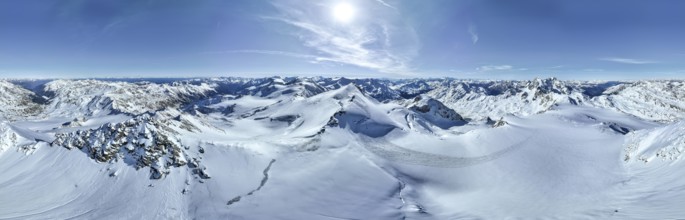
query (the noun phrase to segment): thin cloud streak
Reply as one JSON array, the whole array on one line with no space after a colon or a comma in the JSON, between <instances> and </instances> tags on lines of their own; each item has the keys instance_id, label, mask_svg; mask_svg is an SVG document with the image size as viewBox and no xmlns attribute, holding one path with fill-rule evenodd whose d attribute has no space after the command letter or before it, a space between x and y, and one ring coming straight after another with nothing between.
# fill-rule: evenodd
<instances>
[{"instance_id":1,"label":"thin cloud streak","mask_svg":"<svg viewBox=\"0 0 685 220\"><path fill-rule=\"evenodd\" d=\"M479 40L479 36L477 32L477 27L475 25L471 24L470 26L469 24L468 32L471 36L472 43L475 45Z\"/></svg>"},{"instance_id":2,"label":"thin cloud streak","mask_svg":"<svg viewBox=\"0 0 685 220\"><path fill-rule=\"evenodd\" d=\"M476 68L476 70L484 72L491 71L497 71L508 70L512 70L513 68L513 66L509 65L485 65L487 66L483 66Z\"/></svg>"},{"instance_id":3,"label":"thin cloud streak","mask_svg":"<svg viewBox=\"0 0 685 220\"><path fill-rule=\"evenodd\" d=\"M606 58L601 58L598 60L613 62L627 64L651 64L658 63L660 62L648 60L632 59L628 58L608 57Z\"/></svg>"},{"instance_id":4,"label":"thin cloud streak","mask_svg":"<svg viewBox=\"0 0 685 220\"><path fill-rule=\"evenodd\" d=\"M380 2L380 4L393 9L397 9L395 7L389 4L383 0L376 0L379 4Z\"/></svg>"}]
</instances>

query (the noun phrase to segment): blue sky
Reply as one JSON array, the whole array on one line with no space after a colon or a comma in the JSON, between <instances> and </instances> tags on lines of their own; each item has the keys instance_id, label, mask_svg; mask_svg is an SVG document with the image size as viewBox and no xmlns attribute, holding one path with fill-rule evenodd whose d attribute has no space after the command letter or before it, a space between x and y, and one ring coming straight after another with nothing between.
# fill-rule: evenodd
<instances>
[{"instance_id":1,"label":"blue sky","mask_svg":"<svg viewBox=\"0 0 685 220\"><path fill-rule=\"evenodd\" d=\"M0 4L0 77L16 78L31 77L173 77L305 75L372 77L433 77L523 79L554 76L563 79L630 79L685 78L685 0L460 0L203 0L58 0L46 1L2 0ZM344 19L336 12L345 4Z\"/></svg>"}]
</instances>

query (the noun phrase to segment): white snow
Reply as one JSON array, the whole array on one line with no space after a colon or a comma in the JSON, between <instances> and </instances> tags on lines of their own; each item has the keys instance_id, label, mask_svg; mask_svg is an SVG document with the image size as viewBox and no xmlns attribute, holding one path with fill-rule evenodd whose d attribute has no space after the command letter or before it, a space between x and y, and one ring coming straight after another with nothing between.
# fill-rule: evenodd
<instances>
[{"instance_id":1,"label":"white snow","mask_svg":"<svg viewBox=\"0 0 685 220\"><path fill-rule=\"evenodd\" d=\"M330 78L275 78L260 79L234 78L198 79L168 83L85 80L58 80L47 83L43 91L32 91L7 81L0 81L0 203L0 219L675 219L685 217L685 165L682 154L685 150L684 91L680 81L650 81L610 84L539 79L529 81L391 80ZM46 92L44 103L33 99L40 92ZM493 126L485 120L502 120L501 126Z\"/></svg>"}]
</instances>

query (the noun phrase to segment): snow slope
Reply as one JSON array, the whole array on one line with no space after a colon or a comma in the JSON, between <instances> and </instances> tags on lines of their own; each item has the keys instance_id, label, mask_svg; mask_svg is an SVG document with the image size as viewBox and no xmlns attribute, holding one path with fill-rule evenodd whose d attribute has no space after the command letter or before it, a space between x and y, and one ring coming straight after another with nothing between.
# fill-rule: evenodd
<instances>
[{"instance_id":1,"label":"snow slope","mask_svg":"<svg viewBox=\"0 0 685 220\"><path fill-rule=\"evenodd\" d=\"M685 185L682 153L685 149L684 105L682 81L600 82L582 82L541 79L525 81L482 81L447 79L418 79L396 80L332 78L271 77L258 79L232 78L153 80L58 80L27 84L0 80L0 205L0 219L486 219L675 219L685 217Z\"/></svg>"}]
</instances>

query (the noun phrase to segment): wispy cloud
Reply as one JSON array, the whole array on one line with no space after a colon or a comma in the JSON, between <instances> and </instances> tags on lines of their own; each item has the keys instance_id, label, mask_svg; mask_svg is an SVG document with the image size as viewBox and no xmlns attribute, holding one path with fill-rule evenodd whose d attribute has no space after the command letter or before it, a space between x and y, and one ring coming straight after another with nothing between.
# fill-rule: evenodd
<instances>
[{"instance_id":1,"label":"wispy cloud","mask_svg":"<svg viewBox=\"0 0 685 220\"><path fill-rule=\"evenodd\" d=\"M658 63L658 61L647 60L635 59L626 58L612 57L607 57L603 58L599 58L599 60L612 62L628 64L651 64Z\"/></svg>"},{"instance_id":2,"label":"wispy cloud","mask_svg":"<svg viewBox=\"0 0 685 220\"><path fill-rule=\"evenodd\" d=\"M336 23L325 12L329 11L330 5L322 4L316 4L303 0L279 0L272 3L281 12L279 16L264 18L281 22L296 28L295 34L302 42L304 46L315 49L317 53L311 56L317 61L332 62L351 65L375 70L384 73L405 74L412 71L409 64L418 51L418 38L413 28L404 24L396 11L389 11L388 5L380 4L357 5L359 10L372 10L376 13L387 13L386 16L360 18L352 23L343 25Z\"/></svg>"},{"instance_id":3,"label":"wispy cloud","mask_svg":"<svg viewBox=\"0 0 685 220\"><path fill-rule=\"evenodd\" d=\"M479 36L477 31L477 27L473 24L471 24L470 26L469 24L468 32L471 36L472 43L475 44L479 41Z\"/></svg>"},{"instance_id":4,"label":"wispy cloud","mask_svg":"<svg viewBox=\"0 0 685 220\"><path fill-rule=\"evenodd\" d=\"M484 72L491 71L511 70L513 69L513 66L509 65L485 65L487 66L483 66L476 68L476 70Z\"/></svg>"},{"instance_id":5,"label":"wispy cloud","mask_svg":"<svg viewBox=\"0 0 685 220\"><path fill-rule=\"evenodd\" d=\"M377 2L384 6L394 9L396 9L395 7L389 4L383 0L376 0Z\"/></svg>"}]
</instances>

